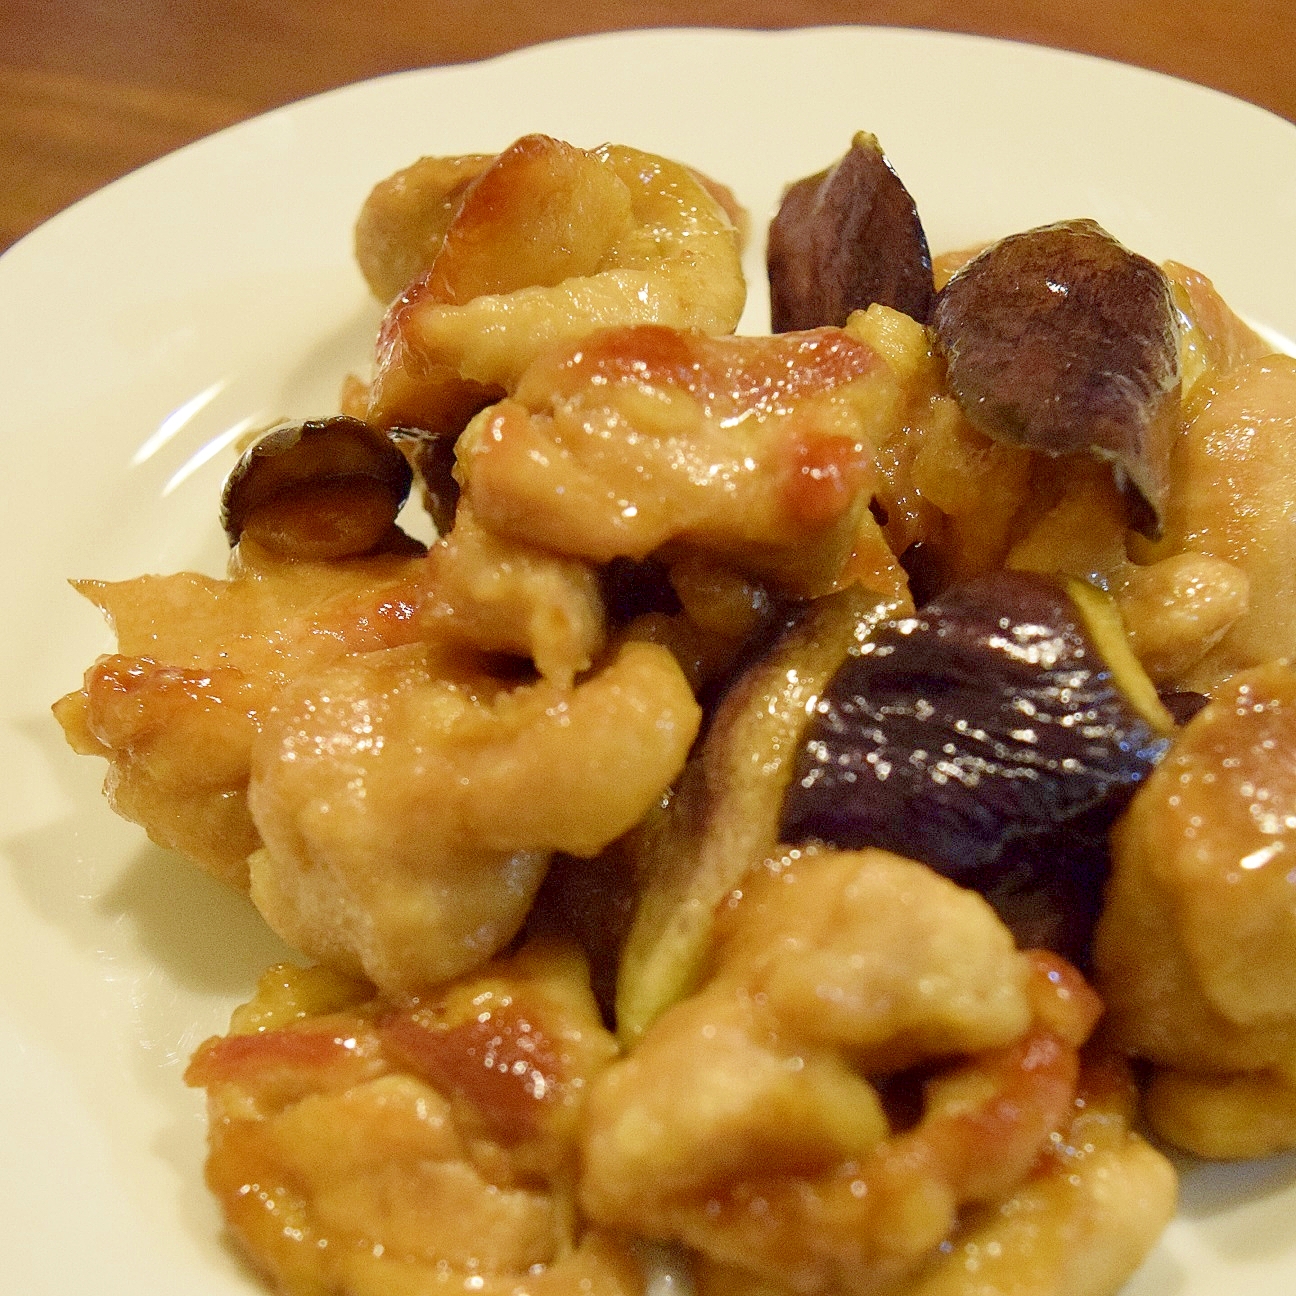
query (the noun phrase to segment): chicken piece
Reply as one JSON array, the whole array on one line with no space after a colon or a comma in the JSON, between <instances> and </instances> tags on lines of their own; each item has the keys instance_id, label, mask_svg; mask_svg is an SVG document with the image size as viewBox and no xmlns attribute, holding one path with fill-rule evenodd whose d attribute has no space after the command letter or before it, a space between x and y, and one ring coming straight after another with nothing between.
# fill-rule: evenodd
<instances>
[{"instance_id":1,"label":"chicken piece","mask_svg":"<svg viewBox=\"0 0 1296 1296\"><path fill-rule=\"evenodd\" d=\"M527 545L505 541L481 529L467 507L459 509L453 530L428 552L430 595L421 611L420 624L426 633L484 651L502 652L533 661L542 677L568 687L576 675L590 668L606 643L606 621L598 578L593 568L581 562L556 557Z\"/></svg>"},{"instance_id":2,"label":"chicken piece","mask_svg":"<svg viewBox=\"0 0 1296 1296\"><path fill-rule=\"evenodd\" d=\"M1296 1148L1296 1069L1213 1075L1162 1069L1152 1073L1144 1098L1145 1119L1163 1140L1203 1158L1221 1160L1251 1159L1270 1156Z\"/></svg>"},{"instance_id":3,"label":"chicken piece","mask_svg":"<svg viewBox=\"0 0 1296 1296\"><path fill-rule=\"evenodd\" d=\"M1236 564L1198 552L1184 552L1144 566L1128 564L1113 583L1115 597L1129 636L1131 648L1155 683L1164 688L1186 687L1193 670L1250 608L1250 581L1245 571Z\"/></svg>"},{"instance_id":4,"label":"chicken piece","mask_svg":"<svg viewBox=\"0 0 1296 1296\"><path fill-rule=\"evenodd\" d=\"M410 283L429 270L471 183L497 160L492 153L441 157L422 157L376 184L360 210L353 235L357 263L374 296L386 306Z\"/></svg>"},{"instance_id":5,"label":"chicken piece","mask_svg":"<svg viewBox=\"0 0 1296 1296\"><path fill-rule=\"evenodd\" d=\"M477 525L468 508L459 509L454 527L427 552L425 596L418 610L418 628L425 642L457 648L467 653L504 654L532 664L543 678L564 687L592 666L606 645L606 624L598 577L590 565L550 554L525 543L515 544L491 535Z\"/></svg>"},{"instance_id":6,"label":"chicken piece","mask_svg":"<svg viewBox=\"0 0 1296 1296\"><path fill-rule=\"evenodd\" d=\"M599 331L565 352L553 352L527 370L514 397L482 412L460 440L457 452L464 493L481 525L498 534L592 561L645 557L659 551L703 553L797 595L819 594L856 579L890 594L906 588L903 574L868 506L876 494L888 509L889 487L879 465L879 448L904 434L904 394L892 371L874 349L843 330L828 329L769 338L713 338L656 326Z\"/></svg>"},{"instance_id":7,"label":"chicken piece","mask_svg":"<svg viewBox=\"0 0 1296 1296\"><path fill-rule=\"evenodd\" d=\"M494 1295L635 1296L643 1289L637 1265L622 1245L581 1225L568 1206L579 1125L586 1087L615 1055L615 1044L600 1024L580 957L564 945L537 943L430 998L403 1005L373 997L372 989L318 969L272 968L253 1002L236 1011L230 1033L198 1048L185 1079L209 1092L210 1138L207 1178L237 1242L260 1271L286 1296L343 1290L355 1296L409 1296L450 1285Z\"/></svg>"},{"instance_id":8,"label":"chicken piece","mask_svg":"<svg viewBox=\"0 0 1296 1296\"><path fill-rule=\"evenodd\" d=\"M646 321L722 334L735 328L745 299L738 233L721 204L691 171L677 163L616 144L589 151L534 134L516 142L466 185L428 271L405 289L389 310L378 338L376 375L370 391L368 419L380 427L411 424L454 436L463 425L463 411L513 389L531 359L548 346L573 342L596 327Z\"/></svg>"},{"instance_id":9,"label":"chicken piece","mask_svg":"<svg viewBox=\"0 0 1296 1296\"><path fill-rule=\"evenodd\" d=\"M553 849L590 856L634 824L681 768L700 718L690 687L665 649L629 647L577 688L573 681L601 652L604 630L597 580L588 567L484 535L465 522L426 557L380 558L331 563L283 562L243 543L226 581L191 574L81 587L115 622L122 652L100 660L55 710L74 749L108 759L107 793L115 809L216 875L247 891L278 933L321 960L401 990L446 979L488 958L518 931ZM496 659L500 652L536 661L540 682Z\"/></svg>"},{"instance_id":10,"label":"chicken piece","mask_svg":"<svg viewBox=\"0 0 1296 1296\"><path fill-rule=\"evenodd\" d=\"M1139 557L1152 560L1183 552L1195 552L1236 566L1246 578L1249 596L1246 611L1192 669L1178 681L1179 686L1209 693L1235 672L1296 652L1296 629L1286 611L1296 593L1296 543L1292 538L1296 513L1296 484L1291 466L1296 460L1296 357L1272 356L1240 364L1217 378L1199 381L1188 408L1188 420L1171 458L1172 487L1163 539Z\"/></svg>"},{"instance_id":11,"label":"chicken piece","mask_svg":"<svg viewBox=\"0 0 1296 1296\"><path fill-rule=\"evenodd\" d=\"M1070 1113L1077 1075L1077 1048L1093 1027L1099 1003L1077 974L1051 955L1021 955L985 901L912 862L878 851L800 855L748 879L727 915L713 979L659 1017L630 1055L603 1072L590 1095L580 1200L590 1218L607 1227L637 1227L649 1237L685 1243L718 1265L740 1268L751 1282L810 1294L887 1292L919 1271L956 1229L966 1210L1011 1196ZM920 1120L893 1126L891 1111L899 1099L893 1067L922 1066Z\"/></svg>"},{"instance_id":12,"label":"chicken piece","mask_svg":"<svg viewBox=\"0 0 1296 1296\"><path fill-rule=\"evenodd\" d=\"M102 610L116 631L119 651L90 667L82 687L57 703L54 711L73 749L109 760L106 794L117 813L143 826L155 842L183 853L213 875L246 890L248 855L261 844L246 801L252 746L287 685L346 657L419 642L431 643L450 671L475 652L517 654L563 687L589 666L604 644L603 614L594 572L586 566L483 535L468 520L426 557L391 555L326 563L283 561L245 540L234 552L226 581L188 572L119 582L78 581L76 588Z\"/></svg>"},{"instance_id":13,"label":"chicken piece","mask_svg":"<svg viewBox=\"0 0 1296 1296\"><path fill-rule=\"evenodd\" d=\"M122 582L77 581L74 587L99 607L116 633L119 653L133 657L149 657L188 669L216 661L279 684L306 669L325 664L346 653L366 652L414 641L418 636L416 618L426 580L422 555L383 555L323 563L284 561L249 543L233 550L227 580L191 573L140 577Z\"/></svg>"},{"instance_id":14,"label":"chicken piece","mask_svg":"<svg viewBox=\"0 0 1296 1296\"><path fill-rule=\"evenodd\" d=\"M246 889L248 856L260 843L246 805L251 747L285 682L344 656L415 641L424 570L422 559L383 557L328 564L283 564L263 556L240 562L228 582L190 573L117 582L79 581L76 588L104 612L117 633L119 653L102 658L88 670L83 687L57 702L54 712L74 750L110 761L105 791L116 813L143 826L156 843L180 851L213 875Z\"/></svg>"},{"instance_id":15,"label":"chicken piece","mask_svg":"<svg viewBox=\"0 0 1296 1296\"><path fill-rule=\"evenodd\" d=\"M1236 675L1180 733L1166 758L1136 796L1113 834L1113 874L1095 942L1096 979L1108 1006L1107 1035L1117 1047L1173 1072L1201 1077L1201 1084L1165 1087L1150 1109L1160 1130L1170 1137L1197 1122L1171 1115L1180 1101L1199 1104L1214 1086L1232 1108L1254 1096L1257 1121L1275 1124L1261 1113L1286 1106L1286 1139L1293 1136L1291 1087L1296 1076L1296 871L1288 857L1296 843L1296 670L1274 663ZM1212 1155L1225 1145L1221 1134Z\"/></svg>"},{"instance_id":16,"label":"chicken piece","mask_svg":"<svg viewBox=\"0 0 1296 1296\"><path fill-rule=\"evenodd\" d=\"M367 977L389 993L413 992L465 972L502 948L521 927L553 850L591 857L637 822L679 773L698 728L701 713L673 656L652 644L628 644L600 669L570 689L545 680L513 687L475 671L452 676L421 645L351 658L287 687L253 750L249 805L265 847L251 858L251 896L270 926L293 946L332 966Z\"/></svg>"},{"instance_id":17,"label":"chicken piece","mask_svg":"<svg viewBox=\"0 0 1296 1296\"><path fill-rule=\"evenodd\" d=\"M767 1008L784 1032L802 1041L845 1051L854 1065L869 1075L897 1073L929 1059L971 1054L1008 1045L1023 1035L1031 1023L1030 968L1006 928L974 892L949 885L925 867L881 851L829 852L787 866L769 865L741 885L742 901L718 918L718 956L725 979L735 979Z\"/></svg>"},{"instance_id":18,"label":"chicken piece","mask_svg":"<svg viewBox=\"0 0 1296 1296\"><path fill-rule=\"evenodd\" d=\"M950 531L957 532L971 510L977 514L976 529L980 550L991 553L997 544L994 531L1001 500L1015 496L1020 452L990 441L973 429L946 388L944 367L935 354L928 330L901 312L877 303L849 317L845 331L877 352L884 359L899 390L900 416L897 426L874 447L883 484L872 505L892 551L899 556Z\"/></svg>"},{"instance_id":19,"label":"chicken piece","mask_svg":"<svg viewBox=\"0 0 1296 1296\"><path fill-rule=\"evenodd\" d=\"M495 154L472 154L443 157L423 157L376 184L357 217L354 242L357 262L375 298L387 305L414 280L430 271L473 181L498 161ZM741 243L746 238L747 214L728 187L689 167L688 171L717 202L735 228Z\"/></svg>"},{"instance_id":20,"label":"chicken piece","mask_svg":"<svg viewBox=\"0 0 1296 1296\"><path fill-rule=\"evenodd\" d=\"M1183 377L1183 399L1188 400L1202 380L1214 381L1241 365L1271 353L1272 348L1228 307L1210 280L1200 272L1178 262L1168 261L1161 266L1169 281L1180 320L1180 366Z\"/></svg>"},{"instance_id":21,"label":"chicken piece","mask_svg":"<svg viewBox=\"0 0 1296 1296\"><path fill-rule=\"evenodd\" d=\"M1084 1060L1073 1111L1058 1138L1049 1140L1039 1164L1009 1198L972 1215L938 1257L904 1290L904 1296L1000 1296L1028 1292L1033 1296L1115 1296L1156 1244L1175 1211L1178 1182L1172 1163L1131 1129L1137 1119L1137 1093L1129 1074L1109 1059Z\"/></svg>"},{"instance_id":22,"label":"chicken piece","mask_svg":"<svg viewBox=\"0 0 1296 1296\"><path fill-rule=\"evenodd\" d=\"M1071 1117L1025 1181L1006 1200L970 1212L951 1238L914 1276L887 1290L897 1296L1113 1296L1148 1254L1174 1211L1177 1184L1172 1164L1130 1129L1138 1107L1133 1082L1109 1058L1084 1064ZM698 1296L791 1296L787 1290L755 1284L743 1270L702 1260L694 1277Z\"/></svg>"},{"instance_id":23,"label":"chicken piece","mask_svg":"<svg viewBox=\"0 0 1296 1296\"><path fill-rule=\"evenodd\" d=\"M940 511L940 523L927 528L920 559L927 574L925 594L1003 567L1012 538L1012 526L1031 488L1031 453L1025 449L996 442L969 425L952 397L942 396L932 401L932 415L923 437L914 446L912 481L919 498Z\"/></svg>"}]
</instances>

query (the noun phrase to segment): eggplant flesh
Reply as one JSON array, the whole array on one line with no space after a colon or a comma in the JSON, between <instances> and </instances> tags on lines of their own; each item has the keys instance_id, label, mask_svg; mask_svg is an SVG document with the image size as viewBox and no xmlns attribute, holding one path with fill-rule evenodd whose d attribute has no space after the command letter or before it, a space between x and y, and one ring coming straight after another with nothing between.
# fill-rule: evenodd
<instances>
[{"instance_id":1,"label":"eggplant flesh","mask_svg":"<svg viewBox=\"0 0 1296 1296\"><path fill-rule=\"evenodd\" d=\"M710 719L706 733L669 798L621 843L635 880L635 912L619 961L616 1008L617 1031L626 1042L637 1041L661 1012L697 987L704 974L713 942L715 917L755 864L778 855L778 828L784 792L798 748L807 710L852 646L867 640L878 624L897 613L897 605L855 585L790 609L782 629L759 657L737 672Z\"/></svg>"},{"instance_id":2,"label":"eggplant flesh","mask_svg":"<svg viewBox=\"0 0 1296 1296\"><path fill-rule=\"evenodd\" d=\"M1105 650L1091 624L1088 595L1077 601L1063 580L1033 573L1003 571L951 589L913 616L891 621L844 662L823 692L808 725L782 806L780 840L793 846L816 842L842 849L883 848L926 863L947 877L985 894L1024 945L1043 945L1082 957L1097 913L1107 866L1106 831L1166 750L1170 725L1133 657Z\"/></svg>"}]
</instances>

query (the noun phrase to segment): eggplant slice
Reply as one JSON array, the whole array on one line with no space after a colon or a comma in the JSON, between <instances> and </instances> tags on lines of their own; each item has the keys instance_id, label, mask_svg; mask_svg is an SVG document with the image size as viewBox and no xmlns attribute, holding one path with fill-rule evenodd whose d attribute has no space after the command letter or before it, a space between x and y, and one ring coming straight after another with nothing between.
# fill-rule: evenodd
<instances>
[{"instance_id":1,"label":"eggplant slice","mask_svg":"<svg viewBox=\"0 0 1296 1296\"><path fill-rule=\"evenodd\" d=\"M927 324L935 298L930 251L914 201L871 134L859 132L848 151L832 168L789 186L769 230L767 263L773 333L827 326L842 327L851 313L879 302Z\"/></svg>"},{"instance_id":2,"label":"eggplant slice","mask_svg":"<svg viewBox=\"0 0 1296 1296\"><path fill-rule=\"evenodd\" d=\"M1083 452L1111 462L1128 505L1131 525L1152 539L1159 538L1168 493L1170 445L1179 424L1181 386L1177 315L1169 283L1159 266L1128 250L1092 220L1072 220L1011 235L988 248L954 275L938 296L932 320L936 348L945 357L949 387L969 421L989 437L1056 456Z\"/></svg>"},{"instance_id":3,"label":"eggplant slice","mask_svg":"<svg viewBox=\"0 0 1296 1296\"><path fill-rule=\"evenodd\" d=\"M821 695L804 737L782 808L780 840L795 845L819 843L842 849L880 847L922 862L987 896L1024 945L1045 945L1082 958L1096 917L1107 866L1106 831L1165 752L1173 723L1126 643L1112 604L1094 587L1033 573L1000 572L950 590L914 616L890 621L844 662Z\"/></svg>"},{"instance_id":4,"label":"eggplant slice","mask_svg":"<svg viewBox=\"0 0 1296 1296\"><path fill-rule=\"evenodd\" d=\"M242 455L226 479L221 496L221 522L231 547L249 536L275 554L288 559L330 561L413 544L394 524L410 490L413 473L405 458L386 434L344 414L279 424L262 435Z\"/></svg>"},{"instance_id":5,"label":"eggplant slice","mask_svg":"<svg viewBox=\"0 0 1296 1296\"><path fill-rule=\"evenodd\" d=\"M866 642L879 624L897 613L897 605L857 586L799 605L789 616L784 629L763 655L738 676L717 707L704 737L670 797L621 843L637 879L638 901L620 961L616 1001L616 1024L623 1041L636 1041L663 1010L697 987L710 952L716 911L754 866L781 853L778 834L780 811L810 705L853 647Z\"/></svg>"}]
</instances>

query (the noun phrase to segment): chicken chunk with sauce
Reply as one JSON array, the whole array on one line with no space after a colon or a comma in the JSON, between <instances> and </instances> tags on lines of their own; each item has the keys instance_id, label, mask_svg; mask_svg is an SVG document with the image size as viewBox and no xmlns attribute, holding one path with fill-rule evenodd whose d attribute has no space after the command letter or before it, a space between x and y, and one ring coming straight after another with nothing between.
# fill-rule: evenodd
<instances>
[{"instance_id":1,"label":"chicken chunk with sauce","mask_svg":"<svg viewBox=\"0 0 1296 1296\"><path fill-rule=\"evenodd\" d=\"M366 976L388 992L411 992L468 971L505 946L521 927L554 850L591 857L634 825L681 770L701 718L693 693L672 655L655 644L628 644L599 669L570 689L543 680L511 687L481 673L452 674L419 646L351 659L287 689L254 752L248 802L266 848L251 857L251 895L272 928L296 948L341 969Z\"/></svg>"},{"instance_id":2,"label":"chicken chunk with sauce","mask_svg":"<svg viewBox=\"0 0 1296 1296\"><path fill-rule=\"evenodd\" d=\"M1280 663L1240 673L1181 732L1162 764L1136 796L1113 833L1113 874L1095 942L1097 981L1108 1007L1105 1032L1116 1046L1154 1063L1162 1074L1153 1083L1148 1112L1163 1135L1205 1155L1250 1155L1296 1145L1296 870L1291 859L1296 832L1296 672Z\"/></svg>"},{"instance_id":3,"label":"chicken chunk with sauce","mask_svg":"<svg viewBox=\"0 0 1296 1296\"><path fill-rule=\"evenodd\" d=\"M888 1289L892 1296L1005 1296L1009 1293L1028 1293L1032 1296L1098 1296L1116 1291L1154 1245L1172 1214L1176 1198L1174 1170L1170 1163L1132 1130L1137 1118L1137 1090L1126 1069L1110 1058L1084 1060L1070 1118L1056 1137L1050 1139L1034 1169L1007 1199L967 1212L950 1238L908 1279ZM695 1269L695 1286L700 1296L791 1296L791 1289L754 1281L746 1271L702 1258Z\"/></svg>"},{"instance_id":4,"label":"chicken chunk with sauce","mask_svg":"<svg viewBox=\"0 0 1296 1296\"><path fill-rule=\"evenodd\" d=\"M490 957L518 932L554 849L591 856L633 824L679 772L700 717L688 682L666 648L631 644L578 684L603 650L603 611L596 579L584 565L480 534L465 524L425 557L387 557L331 563L282 562L243 544L225 581L189 574L83 587L115 622L121 651L93 665L83 686L55 709L74 748L109 760L108 793L114 808L218 876L247 890L275 931L310 956L395 989L453 977ZM501 670L500 653L515 654L519 662ZM541 669L538 680L527 675L526 658Z\"/></svg>"},{"instance_id":5,"label":"chicken chunk with sauce","mask_svg":"<svg viewBox=\"0 0 1296 1296\"><path fill-rule=\"evenodd\" d=\"M542 135L523 137L478 172L472 158L465 162L463 188L442 197L433 189L427 230L435 245L427 267L391 304L378 339L375 378L368 391L367 419L380 427L407 424L456 435L472 410L511 390L541 349L577 340L597 327L648 322L724 334L736 327L745 299L738 231L710 187L679 163L616 144L586 151ZM394 280L381 265L376 276L386 290ZM398 263L408 262L399 236L393 242ZM442 227L439 211L447 202L454 212Z\"/></svg>"},{"instance_id":6,"label":"chicken chunk with sauce","mask_svg":"<svg viewBox=\"0 0 1296 1296\"><path fill-rule=\"evenodd\" d=\"M896 557L938 513L912 490L908 469L922 425L943 411L934 396L935 369L916 324L901 338L889 337L878 308L852 328L816 330L770 338L716 338L652 325L604 331L541 358L525 372L513 396L478 415L460 440L457 452L464 493L481 525L499 534L593 561L699 552L797 596L817 595L856 581L893 595L908 588Z\"/></svg>"},{"instance_id":7,"label":"chicken chunk with sauce","mask_svg":"<svg viewBox=\"0 0 1296 1296\"><path fill-rule=\"evenodd\" d=\"M581 958L563 945L538 943L429 998L402 1004L374 997L373 988L318 969L271 968L254 1000L236 1011L229 1034L201 1045L186 1072L187 1083L207 1089L211 1120L207 1176L234 1237L249 1258L286 1296L345 1290L353 1296L404 1296L455 1286L497 1296L638 1296L644 1286L638 1265L620 1239L585 1228L571 1209L579 1123L588 1085L615 1055L615 1044L598 1019Z\"/></svg>"},{"instance_id":8,"label":"chicken chunk with sauce","mask_svg":"<svg viewBox=\"0 0 1296 1296\"><path fill-rule=\"evenodd\" d=\"M261 842L246 803L252 746L285 683L353 653L369 652L418 640L417 612L424 596L424 563L416 558L384 556L331 564L281 563L247 549L238 554L230 580L189 573L116 582L81 581L76 588L102 610L117 634L117 652L93 664L82 687L58 702L54 710L73 749L109 760L106 794L116 812L143 825L157 843L180 851L216 876L246 889L248 856Z\"/></svg>"},{"instance_id":9,"label":"chicken chunk with sauce","mask_svg":"<svg viewBox=\"0 0 1296 1296\"><path fill-rule=\"evenodd\" d=\"M658 1018L630 1055L602 1074L590 1098L580 1201L593 1220L684 1243L702 1254L705 1268L742 1272L742 1286L807 1293L905 1292L971 1222L1018 1192L1043 1152L1072 1119L1078 1072L1077 1049L1091 1031L1100 1005L1076 972L1052 956L1022 954L984 901L909 860L876 852L807 854L748 878L727 917L712 980ZM1150 1222L1120 1255L1116 1283L1131 1271L1173 1199L1173 1175L1167 1167L1148 1177L1156 1192ZM907 1100L918 1107L917 1121L899 1115Z\"/></svg>"}]
</instances>

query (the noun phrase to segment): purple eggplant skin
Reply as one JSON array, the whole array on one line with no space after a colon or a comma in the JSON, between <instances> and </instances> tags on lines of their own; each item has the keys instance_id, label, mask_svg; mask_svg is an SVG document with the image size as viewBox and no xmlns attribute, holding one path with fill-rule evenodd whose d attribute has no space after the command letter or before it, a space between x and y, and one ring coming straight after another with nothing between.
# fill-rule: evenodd
<instances>
[{"instance_id":1,"label":"purple eggplant skin","mask_svg":"<svg viewBox=\"0 0 1296 1296\"><path fill-rule=\"evenodd\" d=\"M420 488L423 506L440 536L445 536L452 528L460 494L459 485L453 475L455 438L438 434L419 428L398 426L388 429L386 435L401 450L412 469Z\"/></svg>"},{"instance_id":2,"label":"purple eggplant skin","mask_svg":"<svg viewBox=\"0 0 1296 1296\"><path fill-rule=\"evenodd\" d=\"M940 291L932 317L933 344L946 361L948 386L970 423L991 438L1051 455L1087 454L1110 462L1127 504L1130 524L1153 540L1160 536L1169 489L1169 456L1179 426L1181 386L1178 314L1167 277L1156 264L1126 249L1095 222L1083 219L1061 222L1014 234L989 247L958 271Z\"/></svg>"},{"instance_id":3,"label":"purple eggplant skin","mask_svg":"<svg viewBox=\"0 0 1296 1296\"><path fill-rule=\"evenodd\" d=\"M1184 726L1209 703L1210 699L1206 694L1188 690L1167 690L1158 695L1177 726Z\"/></svg>"},{"instance_id":4,"label":"purple eggplant skin","mask_svg":"<svg viewBox=\"0 0 1296 1296\"><path fill-rule=\"evenodd\" d=\"M771 329L776 333L827 326L842 327L851 313L879 302L927 324L936 300L930 251L916 205L874 136L860 131L845 155L830 169L789 186L768 232L767 263L771 302Z\"/></svg>"},{"instance_id":5,"label":"purple eggplant skin","mask_svg":"<svg viewBox=\"0 0 1296 1296\"><path fill-rule=\"evenodd\" d=\"M817 843L843 849L879 847L926 863L944 875L987 896L1024 945L1045 945L1082 960L1097 913L1107 866L1106 831L1168 748L1168 717L1145 714L1122 686L1063 580L1035 573L1001 572L949 589L913 616L888 622L838 669L814 708L783 803L779 837L790 846Z\"/></svg>"}]
</instances>

